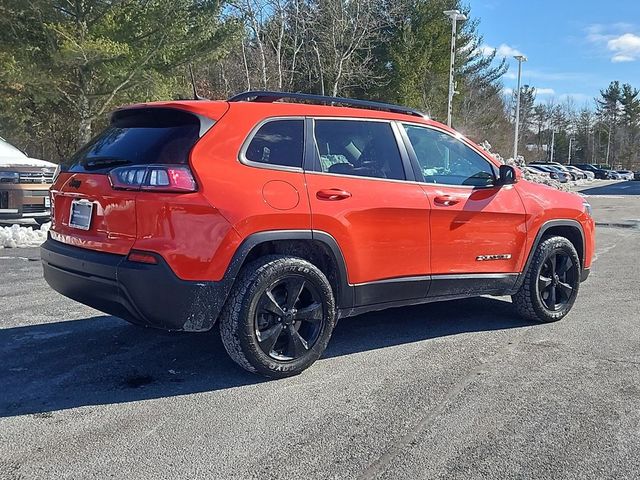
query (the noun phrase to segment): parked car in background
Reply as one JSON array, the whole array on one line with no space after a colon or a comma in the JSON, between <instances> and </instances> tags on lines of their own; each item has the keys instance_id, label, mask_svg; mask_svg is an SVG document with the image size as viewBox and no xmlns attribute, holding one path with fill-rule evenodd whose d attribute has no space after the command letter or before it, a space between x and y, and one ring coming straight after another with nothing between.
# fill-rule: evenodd
<instances>
[{"instance_id":1,"label":"parked car in background","mask_svg":"<svg viewBox=\"0 0 640 480\"><path fill-rule=\"evenodd\" d=\"M634 180L639 181L640 179L640 171L636 171L635 173L634 171Z\"/></svg>"},{"instance_id":2,"label":"parked car in background","mask_svg":"<svg viewBox=\"0 0 640 480\"><path fill-rule=\"evenodd\" d=\"M541 162L537 161L530 164L535 165L540 165L555 168L553 169L559 170L570 176L569 180L577 181L578 179L587 178L581 174L579 175L567 169L565 165L555 162Z\"/></svg>"},{"instance_id":3,"label":"parked car in background","mask_svg":"<svg viewBox=\"0 0 640 480\"><path fill-rule=\"evenodd\" d=\"M50 219L50 206L49 189L53 182L57 165L46 161L30 158L17 148L0 138L0 220L14 220L32 218L39 224L47 223Z\"/></svg>"},{"instance_id":4,"label":"parked car in background","mask_svg":"<svg viewBox=\"0 0 640 480\"><path fill-rule=\"evenodd\" d=\"M564 167L573 173L577 174L582 175L582 179L590 180L594 180L595 179L595 175L593 172L589 171L582 170L572 165L568 165Z\"/></svg>"},{"instance_id":5,"label":"parked car in background","mask_svg":"<svg viewBox=\"0 0 640 480\"><path fill-rule=\"evenodd\" d=\"M592 172L596 179L607 179L608 177L607 171L590 164L574 164L572 165L582 170Z\"/></svg>"},{"instance_id":6,"label":"parked car in background","mask_svg":"<svg viewBox=\"0 0 640 480\"><path fill-rule=\"evenodd\" d=\"M526 167L540 174L544 174L549 175L550 178L554 180L560 181L560 177L557 172L550 170L538 165L534 165L530 164Z\"/></svg>"},{"instance_id":7,"label":"parked car in background","mask_svg":"<svg viewBox=\"0 0 640 480\"><path fill-rule=\"evenodd\" d=\"M557 173L551 171L538 166L532 164L528 164L526 168L527 168L535 173L543 175L548 175L551 179L558 180L559 180Z\"/></svg>"},{"instance_id":8,"label":"parked car in background","mask_svg":"<svg viewBox=\"0 0 640 480\"><path fill-rule=\"evenodd\" d=\"M607 170L607 179L614 180L623 180L623 176L616 171L612 170Z\"/></svg>"},{"instance_id":9,"label":"parked car in background","mask_svg":"<svg viewBox=\"0 0 640 480\"><path fill-rule=\"evenodd\" d=\"M543 172L549 173L552 179L557 180L561 183L567 183L571 178L570 174L546 165L533 164L529 164L529 167L537 170Z\"/></svg>"},{"instance_id":10,"label":"parked car in background","mask_svg":"<svg viewBox=\"0 0 640 480\"><path fill-rule=\"evenodd\" d=\"M523 172L524 172L535 175L539 175L546 178L552 178L551 173L542 171L528 166L522 168Z\"/></svg>"},{"instance_id":11,"label":"parked car in background","mask_svg":"<svg viewBox=\"0 0 640 480\"><path fill-rule=\"evenodd\" d=\"M620 175L623 180L633 180L634 178L634 172L633 172L630 170L617 170L616 172Z\"/></svg>"},{"instance_id":12,"label":"parked car in background","mask_svg":"<svg viewBox=\"0 0 640 480\"><path fill-rule=\"evenodd\" d=\"M555 171L560 175L560 174L564 175L567 181L575 181L578 177L570 172L566 171L554 165L550 165L545 168L548 168Z\"/></svg>"}]
</instances>

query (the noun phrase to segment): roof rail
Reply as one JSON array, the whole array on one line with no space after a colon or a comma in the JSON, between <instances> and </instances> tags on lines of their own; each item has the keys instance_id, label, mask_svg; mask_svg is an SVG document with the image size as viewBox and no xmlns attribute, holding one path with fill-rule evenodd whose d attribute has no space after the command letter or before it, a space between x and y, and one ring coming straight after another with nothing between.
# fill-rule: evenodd
<instances>
[{"instance_id":1,"label":"roof rail","mask_svg":"<svg viewBox=\"0 0 640 480\"><path fill-rule=\"evenodd\" d=\"M425 118L426 115L416 110L406 107L398 105L372 101L339 97L335 97L313 94L283 92L267 91L248 91L236 95L228 99L229 102L251 101L256 102L272 103L284 99L292 99L310 102L316 104L321 104L330 105L339 104L352 107L378 110L410 115Z\"/></svg>"}]
</instances>

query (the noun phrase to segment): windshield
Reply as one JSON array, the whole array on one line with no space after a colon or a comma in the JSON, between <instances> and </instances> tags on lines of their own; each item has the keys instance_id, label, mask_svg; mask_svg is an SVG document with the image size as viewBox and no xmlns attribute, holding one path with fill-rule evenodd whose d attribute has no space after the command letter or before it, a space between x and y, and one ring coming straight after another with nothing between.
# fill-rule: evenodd
<instances>
[{"instance_id":1,"label":"windshield","mask_svg":"<svg viewBox=\"0 0 640 480\"><path fill-rule=\"evenodd\" d=\"M80 172L103 173L115 167L126 165L169 164L186 164L193 146L199 138L200 124L199 119L194 115L174 109L147 108L120 111L114 114L111 125L93 139L72 157L68 165L68 172Z\"/></svg>"}]
</instances>

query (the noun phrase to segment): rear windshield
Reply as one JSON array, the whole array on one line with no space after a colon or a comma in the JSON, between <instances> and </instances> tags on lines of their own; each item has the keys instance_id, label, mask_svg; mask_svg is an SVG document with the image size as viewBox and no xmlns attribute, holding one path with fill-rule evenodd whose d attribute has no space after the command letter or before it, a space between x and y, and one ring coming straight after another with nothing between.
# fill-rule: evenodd
<instances>
[{"instance_id":1,"label":"rear windshield","mask_svg":"<svg viewBox=\"0 0 640 480\"><path fill-rule=\"evenodd\" d=\"M70 159L67 170L73 172L103 173L119 166L157 164L184 164L188 162L190 151L199 138L200 124L198 117L189 113L173 109L152 108L148 109L134 109L117 112L113 115L110 126L94 138Z\"/></svg>"}]
</instances>

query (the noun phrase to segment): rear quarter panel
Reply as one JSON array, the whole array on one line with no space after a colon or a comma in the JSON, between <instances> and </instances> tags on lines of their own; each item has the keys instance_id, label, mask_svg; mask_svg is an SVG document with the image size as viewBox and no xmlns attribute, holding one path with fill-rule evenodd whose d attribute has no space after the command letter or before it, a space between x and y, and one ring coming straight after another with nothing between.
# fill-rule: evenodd
<instances>
[{"instance_id":1,"label":"rear quarter panel","mask_svg":"<svg viewBox=\"0 0 640 480\"><path fill-rule=\"evenodd\" d=\"M257 167L243 164L239 159L239 153L245 140L259 122L267 118L283 116L269 104L261 105L239 103L234 105L200 142L193 149L190 161L198 181L201 196L228 222L233 231L227 233L218 245L211 244L212 253L215 247L215 261L208 272L210 280L221 280L234 253L242 241L253 233L275 230L311 230L311 218L309 202L302 170L296 171ZM284 196L288 199L285 206L277 204ZM272 199L271 205L266 200L267 196ZM296 111L286 115L297 116ZM279 189L286 191L283 195Z\"/></svg>"},{"instance_id":2,"label":"rear quarter panel","mask_svg":"<svg viewBox=\"0 0 640 480\"><path fill-rule=\"evenodd\" d=\"M233 248L238 242L238 236L229 223L221 214L218 209L211 205L199 191L195 193L178 195L158 193L151 194L145 193L138 194L136 199L137 221L137 239L133 248L135 249L155 252L163 256L177 276L184 280L197 281L218 280L222 277L217 273L220 269L224 270L235 249Z\"/></svg>"}]
</instances>

